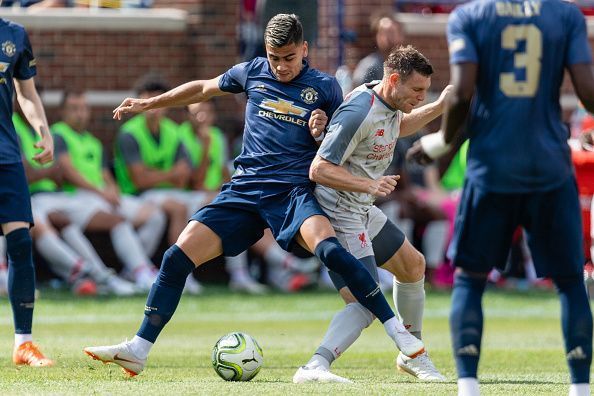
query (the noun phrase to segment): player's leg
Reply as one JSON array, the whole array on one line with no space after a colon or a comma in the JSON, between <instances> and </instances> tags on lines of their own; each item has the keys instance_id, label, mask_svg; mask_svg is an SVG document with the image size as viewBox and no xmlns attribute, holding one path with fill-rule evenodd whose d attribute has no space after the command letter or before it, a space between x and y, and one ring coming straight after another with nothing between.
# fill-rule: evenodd
<instances>
[{"instance_id":1,"label":"player's leg","mask_svg":"<svg viewBox=\"0 0 594 396\"><path fill-rule=\"evenodd\" d=\"M361 262L345 249L339 242L329 220L315 199L310 187L303 186L277 194L273 193L266 195L263 202L268 223L280 246L289 251L292 244L295 240L311 252L313 252L327 268L336 272L342 276L350 290L360 303L372 312L383 323L387 333L395 342L401 351L408 356L416 356L424 351L423 343L411 335L398 320L382 293L377 283Z\"/></svg>"},{"instance_id":2,"label":"player's leg","mask_svg":"<svg viewBox=\"0 0 594 396\"><path fill-rule=\"evenodd\" d=\"M590 368L592 360L592 335L593 327L591 310L584 283L582 273L585 260L582 247L583 237L577 188L574 180L571 178L559 188L551 191L531 195L530 200L526 205L524 224L528 238L528 243L531 250L536 272L539 277L547 276L552 278L561 301L561 321L565 346L565 353L571 379L570 395L589 395Z\"/></svg>"},{"instance_id":3,"label":"player's leg","mask_svg":"<svg viewBox=\"0 0 594 396\"><path fill-rule=\"evenodd\" d=\"M22 163L0 165L0 194L3 203L0 207L0 228L6 239L6 246L8 261L8 294L13 313L15 332L15 345L13 353L13 363L41 367L53 365L53 361L45 357L32 342L32 327L35 293L35 270L32 258L32 240L28 229L33 222L29 192Z\"/></svg>"},{"instance_id":4,"label":"player's leg","mask_svg":"<svg viewBox=\"0 0 594 396\"><path fill-rule=\"evenodd\" d=\"M185 202L166 193L171 190L156 189L152 189L143 193L140 197L143 201L149 202L162 209L165 213L169 221L169 226L167 232L167 239L170 244L174 244L181 233L184 229L188 221L188 210Z\"/></svg>"},{"instance_id":5,"label":"player's leg","mask_svg":"<svg viewBox=\"0 0 594 396\"><path fill-rule=\"evenodd\" d=\"M144 319L137 333L131 341L111 346L85 348L84 352L96 359L106 362L113 362L123 367L126 373L131 376L139 374L143 369L149 352L156 339L175 311L181 297L187 277L197 266L222 254L235 255L245 250L262 236L264 225L256 212L246 210L250 206L238 198L236 202L232 202L236 197L231 190L219 196L224 203L210 205L194 215L174 245L169 248L164 255L157 279L153 285L146 302Z\"/></svg>"},{"instance_id":6,"label":"player's leg","mask_svg":"<svg viewBox=\"0 0 594 396\"><path fill-rule=\"evenodd\" d=\"M0 296L7 296L8 292L8 268L6 252L6 239L2 236L0 236Z\"/></svg>"},{"instance_id":7,"label":"player's leg","mask_svg":"<svg viewBox=\"0 0 594 396\"><path fill-rule=\"evenodd\" d=\"M403 232L378 209L374 207L369 214L369 228L375 257L378 264L393 275L393 298L395 307L400 319L411 334L420 339L422 338L422 328L425 299L424 281L425 263L423 255L410 244ZM397 357L397 368L422 380L433 381L441 381L445 380L434 365L426 352L415 358L409 358L402 354Z\"/></svg>"},{"instance_id":8,"label":"player's leg","mask_svg":"<svg viewBox=\"0 0 594 396\"><path fill-rule=\"evenodd\" d=\"M477 374L481 348L483 325L482 297L485 289L488 274L492 267L505 263L511 242L513 232L518 222L514 214L521 199L516 195L485 192L467 181L463 191L458 214L454 238L452 242L453 262L457 269L455 274L450 315L449 320L453 351L458 377L459 394L478 395L479 389Z\"/></svg>"},{"instance_id":9,"label":"player's leg","mask_svg":"<svg viewBox=\"0 0 594 396\"><path fill-rule=\"evenodd\" d=\"M139 239L147 256L152 257L159 245L163 236L167 223L167 218L165 214L159 207L134 196L123 194L121 198L120 206L118 208L118 213L124 217L127 221L131 223L136 230Z\"/></svg>"}]
</instances>

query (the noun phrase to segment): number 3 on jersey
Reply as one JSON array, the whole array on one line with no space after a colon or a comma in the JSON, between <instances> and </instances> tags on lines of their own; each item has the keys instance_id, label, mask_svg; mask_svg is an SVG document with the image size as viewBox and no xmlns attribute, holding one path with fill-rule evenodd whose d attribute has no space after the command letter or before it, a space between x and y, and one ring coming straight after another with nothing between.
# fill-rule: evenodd
<instances>
[{"instance_id":1,"label":"number 3 on jersey","mask_svg":"<svg viewBox=\"0 0 594 396\"><path fill-rule=\"evenodd\" d=\"M514 53L514 68L518 69L525 68L525 80L517 80L514 72L500 73L500 88L505 95L509 97L531 97L535 95L538 88L541 67L542 45L542 33L535 25L531 24L525 25L512 25L508 26L502 31L501 42L502 48L514 51L518 48L518 42L525 41L525 51Z\"/></svg>"}]
</instances>

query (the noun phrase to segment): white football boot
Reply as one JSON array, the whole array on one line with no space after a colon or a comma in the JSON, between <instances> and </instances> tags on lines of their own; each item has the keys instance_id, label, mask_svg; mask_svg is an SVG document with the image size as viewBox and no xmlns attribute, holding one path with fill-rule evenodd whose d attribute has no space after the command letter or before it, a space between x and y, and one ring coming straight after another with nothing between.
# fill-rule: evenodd
<instances>
[{"instance_id":1,"label":"white football boot","mask_svg":"<svg viewBox=\"0 0 594 396\"><path fill-rule=\"evenodd\" d=\"M427 381L440 382L446 381L446 379L437 369L426 352L425 352L414 358L410 358L401 353L397 356L397 366L398 370L409 374L421 380Z\"/></svg>"},{"instance_id":2,"label":"white football boot","mask_svg":"<svg viewBox=\"0 0 594 396\"><path fill-rule=\"evenodd\" d=\"M293 379L293 383L299 384L300 383L316 382L321 383L353 383L349 379L333 374L329 370L322 366L315 367L311 368L306 366L301 366L294 375Z\"/></svg>"},{"instance_id":3,"label":"white football boot","mask_svg":"<svg viewBox=\"0 0 594 396\"><path fill-rule=\"evenodd\" d=\"M147 359L139 359L131 351L129 342L126 341L119 344L109 346L87 347L83 349L84 353L96 360L98 360L104 363L113 363L121 366L125 373L127 375L131 377L138 375L143 371Z\"/></svg>"},{"instance_id":4,"label":"white football boot","mask_svg":"<svg viewBox=\"0 0 594 396\"><path fill-rule=\"evenodd\" d=\"M394 339L397 346L401 353L410 358L414 358L420 355L425 352L424 344L421 340L417 338L405 329L400 330L397 328L395 332Z\"/></svg>"}]
</instances>

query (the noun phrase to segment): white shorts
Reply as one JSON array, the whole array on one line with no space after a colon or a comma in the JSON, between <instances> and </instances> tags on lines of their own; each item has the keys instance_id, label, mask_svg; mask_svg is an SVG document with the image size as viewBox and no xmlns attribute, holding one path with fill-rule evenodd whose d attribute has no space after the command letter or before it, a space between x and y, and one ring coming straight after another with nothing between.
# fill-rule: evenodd
<instances>
[{"instance_id":1,"label":"white shorts","mask_svg":"<svg viewBox=\"0 0 594 396\"><path fill-rule=\"evenodd\" d=\"M91 191L80 189L73 193L62 192L42 193L34 194L31 200L34 218L42 222L47 222L49 214L53 212L60 213L67 217L69 221L84 230L87 226L90 220L99 212L103 212L117 214L132 222L143 206L142 200L137 197L129 195L122 195L119 206L115 208L101 196Z\"/></svg>"},{"instance_id":2,"label":"white shorts","mask_svg":"<svg viewBox=\"0 0 594 396\"><path fill-rule=\"evenodd\" d=\"M329 218L338 239L342 246L346 249L358 259L369 256L374 256L373 246L371 241L375 238L387 222L387 216L378 208L373 205L366 214L357 214L338 208L334 210L323 208Z\"/></svg>"},{"instance_id":3,"label":"white shorts","mask_svg":"<svg viewBox=\"0 0 594 396\"><path fill-rule=\"evenodd\" d=\"M189 218L202 207L210 202L212 198L212 194L208 192L198 191L190 191L178 189L153 189L143 192L140 196L140 198L157 206L161 207L166 200L175 200L185 205L187 209Z\"/></svg>"}]
</instances>

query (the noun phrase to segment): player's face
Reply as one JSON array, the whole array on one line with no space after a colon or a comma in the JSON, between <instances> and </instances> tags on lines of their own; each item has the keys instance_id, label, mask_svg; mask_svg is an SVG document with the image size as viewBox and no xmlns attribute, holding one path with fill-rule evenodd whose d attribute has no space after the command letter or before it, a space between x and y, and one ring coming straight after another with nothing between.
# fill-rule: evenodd
<instances>
[{"instance_id":1,"label":"player's face","mask_svg":"<svg viewBox=\"0 0 594 396\"><path fill-rule=\"evenodd\" d=\"M214 105L210 102L203 102L192 104L188 106L188 114L190 122L196 127L199 127L203 125L212 125L214 122Z\"/></svg>"},{"instance_id":2,"label":"player's face","mask_svg":"<svg viewBox=\"0 0 594 396\"><path fill-rule=\"evenodd\" d=\"M409 113L418 105L425 100L426 95L431 83L431 78L422 75L414 71L407 79L403 80L400 77L396 72L389 76L389 85L390 87L389 94L391 105L395 108L400 110L405 113Z\"/></svg>"},{"instance_id":3,"label":"player's face","mask_svg":"<svg viewBox=\"0 0 594 396\"><path fill-rule=\"evenodd\" d=\"M75 130L81 132L86 130L90 119L90 111L85 95L70 94L64 103L63 110L63 120Z\"/></svg>"},{"instance_id":4,"label":"player's face","mask_svg":"<svg viewBox=\"0 0 594 396\"><path fill-rule=\"evenodd\" d=\"M300 72L303 66L302 62L304 57L306 57L308 52L307 41L300 44L291 44L277 48L266 45L267 56L271 69L278 80L282 82L288 82L295 78Z\"/></svg>"}]
</instances>

